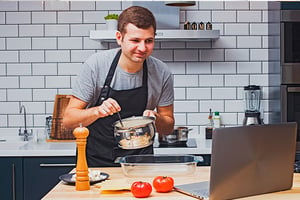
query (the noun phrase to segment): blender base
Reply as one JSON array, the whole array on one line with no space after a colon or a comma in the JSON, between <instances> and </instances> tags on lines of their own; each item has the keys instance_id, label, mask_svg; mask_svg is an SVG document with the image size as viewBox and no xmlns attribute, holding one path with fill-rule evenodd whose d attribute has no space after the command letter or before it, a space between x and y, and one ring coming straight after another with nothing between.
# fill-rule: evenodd
<instances>
[{"instance_id":1,"label":"blender base","mask_svg":"<svg viewBox=\"0 0 300 200\"><path fill-rule=\"evenodd\" d=\"M245 117L243 121L243 125L253 125L262 124L262 122L260 116L260 112L245 112Z\"/></svg>"}]
</instances>

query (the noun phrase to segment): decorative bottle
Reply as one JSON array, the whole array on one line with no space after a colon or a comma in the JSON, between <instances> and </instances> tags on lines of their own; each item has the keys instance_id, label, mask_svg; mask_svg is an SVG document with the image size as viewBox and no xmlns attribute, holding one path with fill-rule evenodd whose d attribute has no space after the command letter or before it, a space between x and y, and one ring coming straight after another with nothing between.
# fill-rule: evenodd
<instances>
[{"instance_id":1,"label":"decorative bottle","mask_svg":"<svg viewBox=\"0 0 300 200\"><path fill-rule=\"evenodd\" d=\"M213 122L214 126L214 128L220 128L221 124L221 121L219 112L214 112Z\"/></svg>"},{"instance_id":2,"label":"decorative bottle","mask_svg":"<svg viewBox=\"0 0 300 200\"><path fill-rule=\"evenodd\" d=\"M209 122L206 128L205 129L205 135L206 139L212 139L212 134L214 125L213 122L213 115L211 109L209 110L209 114L208 118Z\"/></svg>"}]
</instances>

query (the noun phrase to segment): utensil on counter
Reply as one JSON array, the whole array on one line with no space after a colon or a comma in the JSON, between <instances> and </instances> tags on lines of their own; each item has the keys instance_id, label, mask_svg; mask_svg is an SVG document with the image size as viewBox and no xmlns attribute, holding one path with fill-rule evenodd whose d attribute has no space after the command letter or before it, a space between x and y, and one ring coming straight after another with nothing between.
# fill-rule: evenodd
<instances>
[{"instance_id":1,"label":"utensil on counter","mask_svg":"<svg viewBox=\"0 0 300 200\"><path fill-rule=\"evenodd\" d=\"M122 120L122 125L120 121L117 121L113 124L114 128L114 135L117 141L120 148L127 149L136 149L143 148L149 146L154 143L153 142L153 138L155 134L156 128L154 123L155 119L154 117L142 116L138 117L131 117L123 119Z\"/></svg>"}]
</instances>

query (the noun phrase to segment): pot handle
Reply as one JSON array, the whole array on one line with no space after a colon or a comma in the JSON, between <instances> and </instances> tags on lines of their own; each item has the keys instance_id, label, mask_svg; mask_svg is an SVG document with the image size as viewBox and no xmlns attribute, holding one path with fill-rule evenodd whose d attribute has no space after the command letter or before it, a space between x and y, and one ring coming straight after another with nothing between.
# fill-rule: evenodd
<instances>
[{"instance_id":1,"label":"pot handle","mask_svg":"<svg viewBox=\"0 0 300 200\"><path fill-rule=\"evenodd\" d=\"M126 134L125 140L126 139L127 140L131 140L131 136L132 134L135 135L136 131L136 129L134 128L129 128L129 130Z\"/></svg>"},{"instance_id":2,"label":"pot handle","mask_svg":"<svg viewBox=\"0 0 300 200\"><path fill-rule=\"evenodd\" d=\"M126 133L125 135L125 139L128 140L132 139L131 138L131 134L130 133Z\"/></svg>"},{"instance_id":3,"label":"pot handle","mask_svg":"<svg viewBox=\"0 0 300 200\"><path fill-rule=\"evenodd\" d=\"M195 156L195 161L198 163L203 163L204 162L204 158L201 156Z\"/></svg>"}]
</instances>

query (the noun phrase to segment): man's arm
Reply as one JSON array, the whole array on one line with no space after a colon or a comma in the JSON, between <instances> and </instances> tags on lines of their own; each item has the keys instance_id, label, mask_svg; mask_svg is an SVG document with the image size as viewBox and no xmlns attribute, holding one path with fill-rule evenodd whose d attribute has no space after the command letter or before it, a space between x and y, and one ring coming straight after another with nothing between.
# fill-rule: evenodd
<instances>
[{"instance_id":1,"label":"man's arm","mask_svg":"<svg viewBox=\"0 0 300 200\"><path fill-rule=\"evenodd\" d=\"M158 133L162 135L167 135L173 132L174 126L174 112L173 103L172 105L166 106L157 107L157 112L150 110L145 110L143 114L145 116L154 116L156 119L155 123L157 130Z\"/></svg>"},{"instance_id":2,"label":"man's arm","mask_svg":"<svg viewBox=\"0 0 300 200\"><path fill-rule=\"evenodd\" d=\"M73 96L72 96L66 109L65 110L63 120L63 125L67 128L74 129L72 128L78 127L81 123L82 125L83 126L87 126L91 124L99 118L105 117L113 114L120 111L121 109L119 105L115 100L110 98L106 100L99 106L92 107L86 109L88 103L81 100Z\"/></svg>"}]
</instances>

